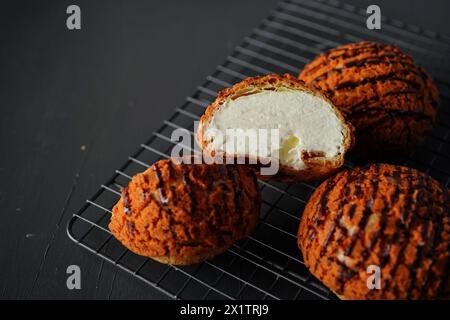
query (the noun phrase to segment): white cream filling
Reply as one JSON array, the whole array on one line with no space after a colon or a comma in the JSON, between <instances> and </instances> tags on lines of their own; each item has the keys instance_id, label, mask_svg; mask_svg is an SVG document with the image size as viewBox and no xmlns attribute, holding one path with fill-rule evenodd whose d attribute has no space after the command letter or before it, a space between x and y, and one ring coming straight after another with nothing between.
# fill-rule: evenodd
<instances>
[{"instance_id":1,"label":"white cream filling","mask_svg":"<svg viewBox=\"0 0 450 320\"><path fill-rule=\"evenodd\" d=\"M326 158L331 158L343 152L344 134L345 128L328 102L308 92L287 89L282 91L264 91L226 101L205 126L206 130L204 136L210 143L207 149L228 152L234 148L236 155L265 156L279 159L280 163L299 169L306 167L300 156L302 151L324 152ZM255 135L248 134L249 131L255 131L259 142L264 138L263 129L279 129L279 136L278 141L268 140L267 149L261 147L260 143L255 141ZM228 129L244 129L237 131L238 135L247 134L248 139L240 139L230 135Z\"/></svg>"}]
</instances>

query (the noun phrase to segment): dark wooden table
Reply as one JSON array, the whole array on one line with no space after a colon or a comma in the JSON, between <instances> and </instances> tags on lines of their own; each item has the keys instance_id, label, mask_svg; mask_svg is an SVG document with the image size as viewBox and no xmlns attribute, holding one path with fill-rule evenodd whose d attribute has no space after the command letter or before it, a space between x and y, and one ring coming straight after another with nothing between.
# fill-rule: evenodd
<instances>
[{"instance_id":1,"label":"dark wooden table","mask_svg":"<svg viewBox=\"0 0 450 320\"><path fill-rule=\"evenodd\" d=\"M68 219L115 169L146 139L199 84L275 5L276 0L216 1L90 1L12 1L2 4L0 24L0 94L1 100L0 133L0 204L2 219L0 225L0 298L139 298L166 298L143 283L94 256L69 240L65 230ZM448 1L384 1L377 1L385 14L449 34ZM66 7L73 3L81 6L82 30L69 32L66 27ZM82 274L82 290L67 290L66 285L66 267L72 264L80 266ZM353 4L366 6L373 1L357 0Z\"/></svg>"}]
</instances>

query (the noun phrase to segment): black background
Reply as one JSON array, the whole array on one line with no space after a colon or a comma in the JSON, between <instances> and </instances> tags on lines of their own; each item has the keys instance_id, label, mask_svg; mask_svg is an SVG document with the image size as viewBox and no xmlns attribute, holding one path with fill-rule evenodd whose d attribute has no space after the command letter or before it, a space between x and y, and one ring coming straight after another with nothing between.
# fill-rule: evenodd
<instances>
[{"instance_id":1,"label":"black background","mask_svg":"<svg viewBox=\"0 0 450 320\"><path fill-rule=\"evenodd\" d=\"M274 0L216 1L72 1L18 1L2 2L0 24L0 184L0 298L166 298L159 293L74 244L66 236L65 227L69 218L99 186L172 112L224 58L276 4ZM379 4L383 14L431 29L450 34L450 1L388 1L348 0L353 4L364 7L370 4ZM69 4L79 4L82 14L82 31L69 31L66 27L66 9ZM82 290L66 290L66 267L71 264L80 265L82 273Z\"/></svg>"}]
</instances>

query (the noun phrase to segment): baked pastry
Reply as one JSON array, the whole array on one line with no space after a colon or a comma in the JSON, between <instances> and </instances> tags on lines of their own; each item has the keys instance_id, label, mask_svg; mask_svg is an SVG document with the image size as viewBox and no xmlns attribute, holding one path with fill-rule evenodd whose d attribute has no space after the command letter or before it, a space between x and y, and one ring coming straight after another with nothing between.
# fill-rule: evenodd
<instances>
[{"instance_id":1,"label":"baked pastry","mask_svg":"<svg viewBox=\"0 0 450 320\"><path fill-rule=\"evenodd\" d=\"M208 106L200 121L197 133L197 140L200 146L208 156L240 158L254 164L277 162L277 168L267 176L261 175L260 178L273 178L285 181L306 181L324 178L343 166L345 153L352 146L353 140L352 128L328 99L318 91L308 88L303 82L288 74L282 75L270 75L248 78L237 84L220 92L216 100ZM266 149L260 147L261 142L266 145Z\"/></svg>"},{"instance_id":2,"label":"baked pastry","mask_svg":"<svg viewBox=\"0 0 450 320\"><path fill-rule=\"evenodd\" d=\"M354 126L356 144L353 151L361 156L365 157L383 154L406 154L412 152L417 145L421 143L432 130L432 126L435 120L439 96L438 91L432 79L424 69L414 64L412 57L404 53L396 46L364 41L340 46L320 55L304 67L299 78L309 84L324 90L326 94Z\"/></svg>"},{"instance_id":3,"label":"baked pastry","mask_svg":"<svg viewBox=\"0 0 450 320\"><path fill-rule=\"evenodd\" d=\"M248 235L256 225L261 205L260 193L254 172L243 166L236 166L221 164L187 164L172 160L161 160L154 164L144 172L134 176L127 187L123 189L121 198L114 207L109 228L114 236L126 247L137 254L150 257L162 263L181 265L194 264L211 258L223 252L234 242Z\"/></svg>"},{"instance_id":4,"label":"baked pastry","mask_svg":"<svg viewBox=\"0 0 450 320\"><path fill-rule=\"evenodd\" d=\"M303 254L304 260L311 273L339 296L346 299L422 299L449 298L450 288L449 278L450 232L450 204L449 191L430 176L410 168L385 164L373 164L341 172L325 181L316 190L305 207L298 235L298 244ZM381 289L370 290L366 282L373 273L366 270L371 265L379 267Z\"/></svg>"}]
</instances>

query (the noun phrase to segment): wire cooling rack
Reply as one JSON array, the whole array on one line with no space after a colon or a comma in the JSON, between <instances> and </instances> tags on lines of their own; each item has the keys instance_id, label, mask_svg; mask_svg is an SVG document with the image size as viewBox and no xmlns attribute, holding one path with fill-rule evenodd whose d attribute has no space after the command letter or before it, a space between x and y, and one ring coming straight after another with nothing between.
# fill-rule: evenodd
<instances>
[{"instance_id":1,"label":"wire cooling rack","mask_svg":"<svg viewBox=\"0 0 450 320\"><path fill-rule=\"evenodd\" d=\"M133 175L144 170L157 160L168 157L174 144L170 137L174 129L185 128L193 135L193 122L198 119L217 92L249 76L271 73L298 73L301 68L316 55L332 47L345 43L364 40L373 40L396 44L414 56L417 62L427 68L438 83L442 100L433 133L426 142L412 156L395 160L401 163L429 173L448 187L450 174L450 108L449 77L450 37L409 25L397 20L383 17L381 30L368 30L365 26L366 12L362 9L332 0L293 0L280 2L277 7L216 69L187 101L143 144L84 205L78 213L74 214L68 225L68 235L78 244L175 299L335 299L334 295L307 271L296 243L296 232L304 205L317 185L304 183L286 184L260 181L263 201L260 220L254 232L248 237L231 246L228 251L214 259L194 266L182 267L164 265L134 254L122 246L111 234L107 227L110 219L111 209L120 197L120 188L127 185ZM351 167L352 163L348 161L345 166Z\"/></svg>"}]
</instances>

